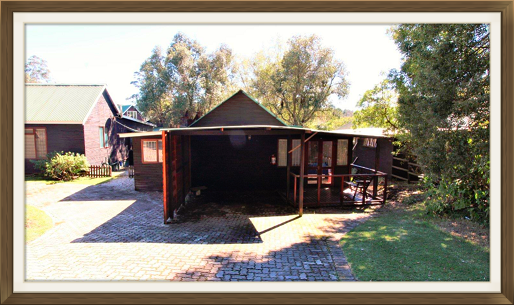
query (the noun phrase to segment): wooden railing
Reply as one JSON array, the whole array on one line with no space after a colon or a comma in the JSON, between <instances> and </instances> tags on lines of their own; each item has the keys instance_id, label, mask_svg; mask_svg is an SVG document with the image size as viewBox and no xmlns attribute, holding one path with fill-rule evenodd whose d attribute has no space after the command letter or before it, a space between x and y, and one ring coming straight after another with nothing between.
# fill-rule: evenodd
<instances>
[{"instance_id":1,"label":"wooden railing","mask_svg":"<svg viewBox=\"0 0 514 305\"><path fill-rule=\"evenodd\" d=\"M92 178L105 177L111 177L112 175L112 167L109 165L91 165L90 164L89 169L87 176Z\"/></svg>"},{"instance_id":2,"label":"wooden railing","mask_svg":"<svg viewBox=\"0 0 514 305\"><path fill-rule=\"evenodd\" d=\"M393 157L393 163L392 168L397 170L405 174L405 176L401 176L393 174L391 176L399 180L406 181L409 183L415 179L418 180L422 179L423 175L421 171L422 170L422 166L411 161L407 159L397 157ZM394 165L394 161L398 161L399 165Z\"/></svg>"},{"instance_id":3,"label":"wooden railing","mask_svg":"<svg viewBox=\"0 0 514 305\"><path fill-rule=\"evenodd\" d=\"M374 205L379 204L385 204L387 195L388 175L386 173L354 164L350 164L351 168L359 171L358 173L350 174L308 174L304 175L304 183L307 183L308 178L317 178L317 205L324 204L336 203L345 204L370 204ZM322 181L323 178L328 178L332 179L337 178L341 178L341 184L337 186L333 183L327 187L331 188L331 189L339 187L339 200L337 201L325 202L321 202L321 190L323 186ZM361 198L357 201L353 195L353 200L345 200L345 196L344 191L350 188L355 183L351 181L358 181L367 180L367 179L371 180L372 190L370 194L368 192L369 187L366 186L364 193L360 192ZM295 206L298 202L298 196L300 175L290 172L290 176L294 178L293 187L292 198L290 198L290 189L287 190L287 201L291 200ZM369 173L359 173L363 171L368 172Z\"/></svg>"}]
</instances>

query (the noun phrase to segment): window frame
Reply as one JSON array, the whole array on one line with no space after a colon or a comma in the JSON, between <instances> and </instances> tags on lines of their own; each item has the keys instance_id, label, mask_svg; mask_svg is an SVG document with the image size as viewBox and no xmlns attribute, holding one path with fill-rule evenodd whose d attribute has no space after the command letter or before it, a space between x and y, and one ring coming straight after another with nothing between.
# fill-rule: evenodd
<instances>
[{"instance_id":1,"label":"window frame","mask_svg":"<svg viewBox=\"0 0 514 305\"><path fill-rule=\"evenodd\" d=\"M141 160L142 164L154 164L163 163L163 160L162 160L164 156L162 152L159 155L159 140L161 143L161 151L163 150L162 147L163 149L162 139L141 139ZM157 161L145 161L144 150L144 142L156 142L157 157Z\"/></svg>"},{"instance_id":2,"label":"window frame","mask_svg":"<svg viewBox=\"0 0 514 305\"><path fill-rule=\"evenodd\" d=\"M348 154L350 149L349 145L350 141L349 139L338 139L334 142L336 142L336 161L335 166L348 166ZM341 157L344 159L340 160L339 156L340 142L343 142L343 144L345 140L346 142L346 152L341 154ZM343 160L346 161L345 164L339 164L340 161L344 161Z\"/></svg>"},{"instance_id":3,"label":"window frame","mask_svg":"<svg viewBox=\"0 0 514 305\"><path fill-rule=\"evenodd\" d=\"M36 129L40 129L44 130L45 136L45 144L47 155L48 153L48 143L47 128L45 127L26 127L25 125L25 131L24 136L28 134L30 135L34 135L34 144L35 158L27 158L26 155L26 148L24 145L24 156L26 160L38 160L45 159L46 157L46 153L45 156L38 157L37 143L36 134ZM33 133L27 133L27 129L31 129Z\"/></svg>"},{"instance_id":4,"label":"window frame","mask_svg":"<svg viewBox=\"0 0 514 305\"><path fill-rule=\"evenodd\" d=\"M293 138L292 140L291 138L291 150L295 148L296 146L300 146L295 150L291 152L291 167L300 167L301 163L301 139L297 139ZM297 165L293 164L294 155L295 153L299 153L299 160ZM296 145L295 146L294 141L298 141L298 144Z\"/></svg>"},{"instance_id":5,"label":"window frame","mask_svg":"<svg viewBox=\"0 0 514 305\"><path fill-rule=\"evenodd\" d=\"M126 116L130 117L130 118L138 120L137 119L137 111L135 110L130 110L126 112ZM134 116L131 115L134 114Z\"/></svg>"},{"instance_id":6,"label":"window frame","mask_svg":"<svg viewBox=\"0 0 514 305\"><path fill-rule=\"evenodd\" d=\"M99 140L100 144L100 148L109 148L108 138L108 131L106 127L104 126L99 126L99 129L102 130L101 136ZM106 140L107 137L107 142Z\"/></svg>"},{"instance_id":7,"label":"window frame","mask_svg":"<svg viewBox=\"0 0 514 305\"><path fill-rule=\"evenodd\" d=\"M276 159L277 157L276 163L277 161L277 167L283 168L287 167L288 163L288 151L289 143L288 139L280 138L277 141L277 152ZM280 165L280 143L281 141L285 141L286 143L285 149L286 157L285 165Z\"/></svg>"},{"instance_id":8,"label":"window frame","mask_svg":"<svg viewBox=\"0 0 514 305\"><path fill-rule=\"evenodd\" d=\"M377 138L368 137L364 137L363 140L363 147L372 148L376 148L377 146ZM373 145L368 145L369 142L373 143Z\"/></svg>"}]
</instances>

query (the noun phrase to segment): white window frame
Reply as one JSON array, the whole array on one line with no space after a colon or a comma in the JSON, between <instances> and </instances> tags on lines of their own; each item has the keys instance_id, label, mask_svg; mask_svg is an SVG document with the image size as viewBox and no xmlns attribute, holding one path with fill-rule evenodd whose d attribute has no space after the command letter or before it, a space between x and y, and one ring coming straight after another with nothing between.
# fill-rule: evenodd
<instances>
[{"instance_id":1,"label":"white window frame","mask_svg":"<svg viewBox=\"0 0 514 305\"><path fill-rule=\"evenodd\" d=\"M141 160L143 164L154 164L161 163L163 162L162 145L162 140L160 139L141 139ZM144 147L144 143L147 142L155 142L157 153L156 157L157 161L151 160L145 160Z\"/></svg>"}]
</instances>

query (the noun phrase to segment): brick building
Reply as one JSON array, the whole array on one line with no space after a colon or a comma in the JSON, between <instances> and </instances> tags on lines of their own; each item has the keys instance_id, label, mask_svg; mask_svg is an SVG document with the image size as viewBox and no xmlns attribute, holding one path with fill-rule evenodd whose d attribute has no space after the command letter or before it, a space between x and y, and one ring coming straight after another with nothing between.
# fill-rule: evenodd
<instances>
[{"instance_id":1,"label":"brick building","mask_svg":"<svg viewBox=\"0 0 514 305\"><path fill-rule=\"evenodd\" d=\"M91 165L99 165L105 162L112 164L127 159L130 141L118 138L118 133L153 130L154 125L144 121L140 113L135 118L124 115L114 103L107 90L105 85L77 85L55 84L26 84L25 95L26 102L25 125L25 173L34 173L34 168L30 160L43 159L49 153L55 151L74 152L84 154Z\"/></svg>"}]
</instances>

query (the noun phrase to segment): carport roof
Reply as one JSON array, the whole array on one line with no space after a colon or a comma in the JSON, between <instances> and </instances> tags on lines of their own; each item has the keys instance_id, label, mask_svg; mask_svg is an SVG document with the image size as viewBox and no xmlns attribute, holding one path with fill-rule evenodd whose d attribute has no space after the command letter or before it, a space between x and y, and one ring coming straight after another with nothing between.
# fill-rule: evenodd
<instances>
[{"instance_id":1,"label":"carport roof","mask_svg":"<svg viewBox=\"0 0 514 305\"><path fill-rule=\"evenodd\" d=\"M292 133L302 133L302 131L309 134L312 133L316 133L328 135L353 136L367 136L377 138L387 138L390 136L382 135L373 135L359 134L338 130L329 131L312 129L308 128L288 126L262 125L244 125L240 126L220 126L198 127L168 128L163 128L158 131L146 132L124 133L119 134L120 138L135 137L141 137L158 136L162 134L162 130L170 133L181 134L187 133L193 135L196 133L200 133L203 131L220 131L219 135L223 135L223 131L228 130L232 131L241 130L265 130L269 131L276 130L280 130L286 132L288 131Z\"/></svg>"}]
</instances>

